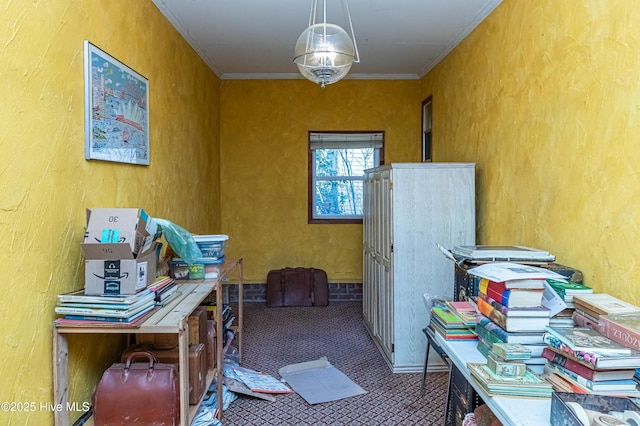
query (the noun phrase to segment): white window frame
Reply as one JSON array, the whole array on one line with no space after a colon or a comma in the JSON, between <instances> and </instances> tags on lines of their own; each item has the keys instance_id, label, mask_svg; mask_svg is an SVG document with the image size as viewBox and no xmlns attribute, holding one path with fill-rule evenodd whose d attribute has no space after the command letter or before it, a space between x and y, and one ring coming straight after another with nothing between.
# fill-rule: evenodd
<instances>
[{"instance_id":1,"label":"white window frame","mask_svg":"<svg viewBox=\"0 0 640 426\"><path fill-rule=\"evenodd\" d=\"M309 131L309 158L308 219L309 223L362 223L362 215L317 215L315 201L317 183L321 181L363 181L363 175L357 176L346 175L336 176L316 176L316 158L315 151L321 149L343 149L374 148L374 167L384 163L384 131L353 131L343 132Z\"/></svg>"}]
</instances>

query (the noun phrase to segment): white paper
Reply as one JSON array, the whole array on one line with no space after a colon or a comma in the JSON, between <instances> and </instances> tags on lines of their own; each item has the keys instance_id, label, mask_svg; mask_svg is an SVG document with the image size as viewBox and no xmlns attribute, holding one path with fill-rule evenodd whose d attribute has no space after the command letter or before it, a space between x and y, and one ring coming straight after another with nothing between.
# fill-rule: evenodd
<instances>
[{"instance_id":1,"label":"white paper","mask_svg":"<svg viewBox=\"0 0 640 426\"><path fill-rule=\"evenodd\" d=\"M472 268L467 271L470 274L491 280L497 282L501 282L520 279L552 279L558 281L566 282L566 278L562 275L544 268L509 262L496 262L492 263L488 263Z\"/></svg>"},{"instance_id":2,"label":"white paper","mask_svg":"<svg viewBox=\"0 0 640 426\"><path fill-rule=\"evenodd\" d=\"M542 305L549 309L549 316L552 317L567 308L567 306L563 299L559 296L555 290L545 281L545 289L543 293L543 298Z\"/></svg>"}]
</instances>

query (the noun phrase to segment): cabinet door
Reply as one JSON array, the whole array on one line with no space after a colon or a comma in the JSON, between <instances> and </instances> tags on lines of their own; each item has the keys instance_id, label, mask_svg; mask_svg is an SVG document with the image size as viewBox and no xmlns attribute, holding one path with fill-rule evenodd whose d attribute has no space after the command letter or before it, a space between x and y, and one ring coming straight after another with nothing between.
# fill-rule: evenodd
<instances>
[{"instance_id":1,"label":"cabinet door","mask_svg":"<svg viewBox=\"0 0 640 426\"><path fill-rule=\"evenodd\" d=\"M394 304L393 261L392 208L392 193L391 170L384 170L378 174L377 184L376 227L378 245L376 249L376 256L378 277L379 335L383 351L392 364L393 363L394 339Z\"/></svg>"},{"instance_id":2,"label":"cabinet door","mask_svg":"<svg viewBox=\"0 0 640 426\"><path fill-rule=\"evenodd\" d=\"M373 180L371 174L364 175L364 185L363 189L364 193L363 224L363 315L366 324L372 331L377 302L375 295L375 252L373 246L374 231L373 228Z\"/></svg>"}]
</instances>

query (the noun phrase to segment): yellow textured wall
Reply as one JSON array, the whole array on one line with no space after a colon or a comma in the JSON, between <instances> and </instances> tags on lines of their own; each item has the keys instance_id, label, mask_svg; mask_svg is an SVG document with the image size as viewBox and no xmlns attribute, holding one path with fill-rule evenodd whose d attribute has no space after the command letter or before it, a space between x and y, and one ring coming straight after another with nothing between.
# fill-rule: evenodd
<instances>
[{"instance_id":1,"label":"yellow textured wall","mask_svg":"<svg viewBox=\"0 0 640 426\"><path fill-rule=\"evenodd\" d=\"M35 403L35 411L28 407L26 412L0 411L0 424L52 424L53 414L39 405L52 402L52 327L57 294L81 288L84 280L84 265L80 248L86 207L143 207L153 216L169 219L194 232L203 233L219 232L220 221L219 182L219 81L149 0L102 0L80 1L58 0L13 0L0 9L0 76L0 150L3 154L0 170L0 245L5 253L0 274L0 320L1 326L0 402ZM150 101L150 167L84 160L83 42L87 39L149 79ZM71 402L88 402L94 385L117 351L118 339L71 336Z\"/></svg>"},{"instance_id":2,"label":"yellow textured wall","mask_svg":"<svg viewBox=\"0 0 640 426\"><path fill-rule=\"evenodd\" d=\"M419 161L421 156L420 133L420 85L418 80L396 81L370 81L344 80L323 89L307 80L223 80L221 92L221 180L222 229L230 235L229 252L245 259L245 276L248 282L264 283L268 270L290 266L311 266L325 269L331 282L362 282L362 225L308 224L307 195L308 130L385 130L385 162Z\"/></svg>"},{"instance_id":3,"label":"yellow textured wall","mask_svg":"<svg viewBox=\"0 0 640 426\"><path fill-rule=\"evenodd\" d=\"M640 305L639 265L636 259L640 237L640 150L637 145L640 132L640 9L637 2L624 0L558 1L547 0L533 1L506 0L439 65L422 79L422 96L433 94L433 121L434 157L436 161L477 161L478 244L520 244L547 249L556 255L558 262L581 269L585 275L585 282L600 292L606 292Z\"/></svg>"}]
</instances>

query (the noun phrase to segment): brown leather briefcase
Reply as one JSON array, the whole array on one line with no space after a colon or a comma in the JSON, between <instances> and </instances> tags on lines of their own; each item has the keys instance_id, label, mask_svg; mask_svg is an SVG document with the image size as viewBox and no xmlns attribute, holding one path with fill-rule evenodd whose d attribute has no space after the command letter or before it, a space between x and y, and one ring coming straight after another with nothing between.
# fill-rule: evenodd
<instances>
[{"instance_id":1,"label":"brown leather briefcase","mask_svg":"<svg viewBox=\"0 0 640 426\"><path fill-rule=\"evenodd\" d=\"M269 271L267 276L266 291L267 307L273 307L316 306L326 306L328 303L328 280L326 272L321 269L313 268L298 267L294 268L286 268Z\"/></svg>"},{"instance_id":2,"label":"brown leather briefcase","mask_svg":"<svg viewBox=\"0 0 640 426\"><path fill-rule=\"evenodd\" d=\"M105 371L93 394L92 398L95 426L122 425L180 425L180 406L179 375L178 368L172 364L158 363L152 354L145 352L133 352L127 358L125 363L115 363ZM137 359L145 362L133 362Z\"/></svg>"},{"instance_id":3,"label":"brown leather briefcase","mask_svg":"<svg viewBox=\"0 0 640 426\"><path fill-rule=\"evenodd\" d=\"M189 353L189 404L197 404L205 393L206 389L207 363L206 358L206 349L204 344L189 345L188 351ZM142 345L134 344L126 348L121 355L123 363L132 353L143 351L149 352L154 356L156 360L162 363L173 364L179 368L179 347L175 347L168 349L159 349L151 345Z\"/></svg>"}]
</instances>

